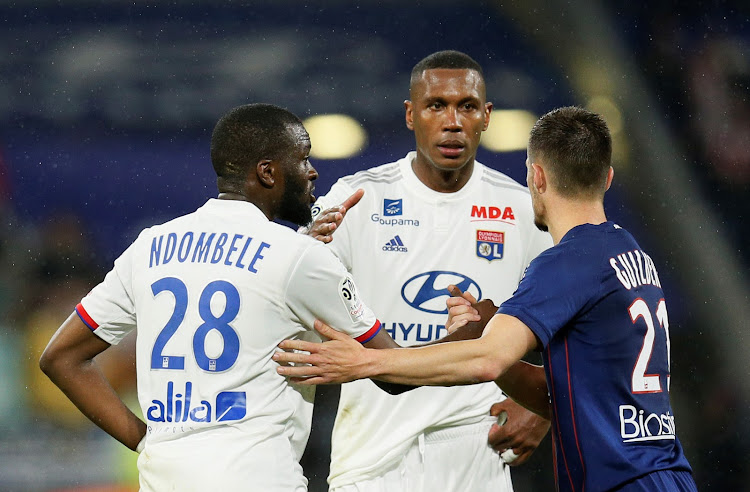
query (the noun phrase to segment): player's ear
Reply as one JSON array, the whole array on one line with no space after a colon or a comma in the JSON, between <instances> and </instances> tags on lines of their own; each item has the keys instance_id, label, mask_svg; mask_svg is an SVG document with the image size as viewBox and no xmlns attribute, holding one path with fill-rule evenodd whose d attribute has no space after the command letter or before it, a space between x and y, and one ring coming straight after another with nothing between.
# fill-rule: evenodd
<instances>
[{"instance_id":1,"label":"player's ear","mask_svg":"<svg viewBox=\"0 0 750 492\"><path fill-rule=\"evenodd\" d=\"M404 100L405 113L405 117L406 125L408 129L413 131L413 106L411 100Z\"/></svg>"},{"instance_id":2,"label":"player's ear","mask_svg":"<svg viewBox=\"0 0 750 492\"><path fill-rule=\"evenodd\" d=\"M532 181L538 193L545 193L547 186L547 177L545 172L543 168L539 165L535 163L531 163L532 173Z\"/></svg>"},{"instance_id":3,"label":"player's ear","mask_svg":"<svg viewBox=\"0 0 750 492\"><path fill-rule=\"evenodd\" d=\"M490 116L493 108L493 104L492 102L488 102L484 104L485 122L483 127L483 131L487 131L490 121Z\"/></svg>"},{"instance_id":4,"label":"player's ear","mask_svg":"<svg viewBox=\"0 0 750 492\"><path fill-rule=\"evenodd\" d=\"M608 172L606 184L605 191L609 190L610 187L612 183L614 175L614 170L612 166L610 166Z\"/></svg>"},{"instance_id":5,"label":"player's ear","mask_svg":"<svg viewBox=\"0 0 750 492\"><path fill-rule=\"evenodd\" d=\"M275 184L277 169L277 164L274 160L268 159L263 159L256 164L256 174L258 182L263 186L267 188L272 188Z\"/></svg>"}]
</instances>

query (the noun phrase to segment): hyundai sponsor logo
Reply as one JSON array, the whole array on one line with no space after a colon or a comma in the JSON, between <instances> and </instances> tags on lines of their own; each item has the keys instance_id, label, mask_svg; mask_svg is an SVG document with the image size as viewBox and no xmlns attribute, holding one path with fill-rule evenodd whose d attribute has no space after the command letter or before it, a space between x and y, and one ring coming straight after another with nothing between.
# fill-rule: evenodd
<instances>
[{"instance_id":1,"label":"hyundai sponsor logo","mask_svg":"<svg viewBox=\"0 0 750 492\"><path fill-rule=\"evenodd\" d=\"M477 300L481 300L481 289L475 280L460 273L448 271L431 271L416 275L405 282L401 290L401 295L405 302L414 308L425 312L437 314L448 314L446 301L450 294L447 287L452 284L457 286L463 292L470 292Z\"/></svg>"}]
</instances>

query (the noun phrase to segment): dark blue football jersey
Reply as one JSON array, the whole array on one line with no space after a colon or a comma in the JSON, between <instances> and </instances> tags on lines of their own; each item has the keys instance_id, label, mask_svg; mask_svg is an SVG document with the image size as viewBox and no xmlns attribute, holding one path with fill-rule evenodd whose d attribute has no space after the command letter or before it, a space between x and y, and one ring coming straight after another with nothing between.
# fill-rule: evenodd
<instances>
[{"instance_id":1,"label":"dark blue football jersey","mask_svg":"<svg viewBox=\"0 0 750 492\"><path fill-rule=\"evenodd\" d=\"M513 297L502 304L498 312L517 317L533 331L542 344L545 370L552 408L552 430L557 483L560 491L605 491L652 472L662 470L691 470L675 432L675 422L669 399L670 369L669 324L665 299L654 263L628 232L611 222L598 225L580 225L568 232L557 245L540 254L529 266Z\"/></svg>"}]
</instances>

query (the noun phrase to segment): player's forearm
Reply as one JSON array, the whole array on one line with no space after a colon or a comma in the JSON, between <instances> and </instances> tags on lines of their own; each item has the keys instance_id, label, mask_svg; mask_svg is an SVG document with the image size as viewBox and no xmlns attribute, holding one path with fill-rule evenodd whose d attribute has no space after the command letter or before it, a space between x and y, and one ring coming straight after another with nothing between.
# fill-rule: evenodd
<instances>
[{"instance_id":1,"label":"player's forearm","mask_svg":"<svg viewBox=\"0 0 750 492\"><path fill-rule=\"evenodd\" d=\"M479 340L474 340L419 347L372 351L370 362L366 366L364 377L368 377L392 383L414 385L462 385L493 381L509 367L513 361L505 360L495 352L488 350L487 344Z\"/></svg>"},{"instance_id":2,"label":"player's forearm","mask_svg":"<svg viewBox=\"0 0 750 492\"><path fill-rule=\"evenodd\" d=\"M529 410L547 419L550 419L550 412L548 390L546 379L543 367L534 365L523 361L519 361L511 367L502 375L495 380L496 384L509 396L514 400Z\"/></svg>"},{"instance_id":3,"label":"player's forearm","mask_svg":"<svg viewBox=\"0 0 750 492\"><path fill-rule=\"evenodd\" d=\"M131 449L135 449L146 431L146 425L128 409L107 381L94 361L94 357L108 348L109 344L95 335L91 331L74 312L56 332L43 352L39 363L42 370L86 416L105 431Z\"/></svg>"},{"instance_id":4,"label":"player's forearm","mask_svg":"<svg viewBox=\"0 0 750 492\"><path fill-rule=\"evenodd\" d=\"M459 341L406 349L384 350L371 354L375 360L370 364L365 364L366 370L375 373L364 376L395 383L421 385L463 385L496 380L536 345L536 339L531 331L521 322L513 317L505 315L495 315L487 326L481 338L473 340Z\"/></svg>"},{"instance_id":5,"label":"player's forearm","mask_svg":"<svg viewBox=\"0 0 750 492\"><path fill-rule=\"evenodd\" d=\"M107 381L93 360L82 362L74 362L63 358L53 360L43 359L41 363L42 369L48 376L78 408L89 419L106 432L129 448L135 450L138 444L146 432L146 424L128 409Z\"/></svg>"},{"instance_id":6,"label":"player's forearm","mask_svg":"<svg viewBox=\"0 0 750 492\"><path fill-rule=\"evenodd\" d=\"M476 339L481 337L487 322L483 320L484 321L470 322L442 338L428 342L420 346L432 345L442 343Z\"/></svg>"},{"instance_id":7,"label":"player's forearm","mask_svg":"<svg viewBox=\"0 0 750 492\"><path fill-rule=\"evenodd\" d=\"M465 385L495 380L537 344L536 338L524 324L515 318L505 315L495 315L480 339L451 342L419 347L374 350L364 347L346 335L317 320L314 326L319 333L330 340L320 344L297 340L285 340L278 345L283 350L274 354L272 359L282 364L276 369L279 374L291 377L300 384L321 384L342 383L358 379L370 378L391 383L411 385Z\"/></svg>"}]
</instances>

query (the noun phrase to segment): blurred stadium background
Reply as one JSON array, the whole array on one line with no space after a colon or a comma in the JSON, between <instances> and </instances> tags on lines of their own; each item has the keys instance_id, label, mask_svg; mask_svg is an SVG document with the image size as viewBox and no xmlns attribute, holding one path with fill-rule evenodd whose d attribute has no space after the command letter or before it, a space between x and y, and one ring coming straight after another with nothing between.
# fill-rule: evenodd
<instances>
[{"instance_id":1,"label":"blurred stadium background","mask_svg":"<svg viewBox=\"0 0 750 492\"><path fill-rule=\"evenodd\" d=\"M309 120L321 194L341 175L402 157L414 144L402 118L411 66L424 56L440 49L463 50L482 63L495 111L478 159L523 181L526 135L535 118L556 106L578 104L603 113L614 133L616 178L606 203L609 217L634 232L657 263L668 297L672 343L673 401L679 433L695 471L700 490L749 491L750 337L748 271L750 252L750 6L746 1L646 2L583 0L476 1L336 1L212 2L205 0L152 2L67 0L63 1L0 1L0 249L0 491L136 491L135 456L82 418L37 369L38 356L54 330L142 228L192 210L216 193L209 158L209 136L216 119L232 106L260 100L281 105ZM303 463L313 492L326 490L330 431L338 389L320 387L313 434ZM549 437L529 464L513 470L517 492L553 490ZM102 356L100 362L122 396L136 406L131 341Z\"/></svg>"}]
</instances>

